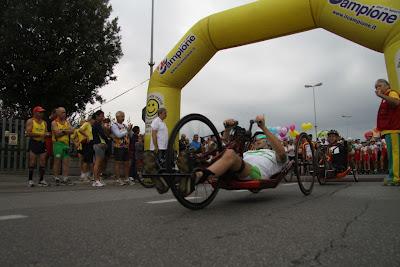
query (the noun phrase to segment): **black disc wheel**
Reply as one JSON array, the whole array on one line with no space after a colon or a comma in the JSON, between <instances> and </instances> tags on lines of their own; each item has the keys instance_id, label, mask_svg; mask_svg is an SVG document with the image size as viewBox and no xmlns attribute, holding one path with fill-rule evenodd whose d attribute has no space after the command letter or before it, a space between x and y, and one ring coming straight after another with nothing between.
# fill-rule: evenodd
<instances>
[{"instance_id":1,"label":"black disc wheel","mask_svg":"<svg viewBox=\"0 0 400 267\"><path fill-rule=\"evenodd\" d=\"M328 167L326 151L326 147L321 146L317 148L316 153L316 157L318 168L317 178L320 185L322 185L326 184L327 173Z\"/></svg>"},{"instance_id":2,"label":"black disc wheel","mask_svg":"<svg viewBox=\"0 0 400 267\"><path fill-rule=\"evenodd\" d=\"M301 133L298 139L296 144L295 159L295 172L301 192L305 195L311 194L314 185L315 179L316 174L317 176L317 167L314 146L311 140L306 133Z\"/></svg>"},{"instance_id":3,"label":"black disc wheel","mask_svg":"<svg viewBox=\"0 0 400 267\"><path fill-rule=\"evenodd\" d=\"M166 172L174 174L168 180L172 191L177 200L185 207L189 209L196 210L204 208L212 202L219 190L217 178L210 178L195 185L191 177L195 169L207 168L213 161L218 154L222 152L222 145L220 136L217 130L210 120L201 114L189 114L181 119L176 125L172 131L169 139L168 146L166 164ZM192 186L188 186L188 184L193 184Z\"/></svg>"}]
</instances>

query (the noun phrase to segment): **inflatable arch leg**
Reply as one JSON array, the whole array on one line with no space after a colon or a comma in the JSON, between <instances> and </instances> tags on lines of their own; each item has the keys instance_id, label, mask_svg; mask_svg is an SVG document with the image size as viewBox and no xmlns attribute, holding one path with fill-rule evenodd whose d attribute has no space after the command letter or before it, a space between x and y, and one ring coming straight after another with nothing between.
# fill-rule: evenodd
<instances>
[{"instance_id":1,"label":"inflatable arch leg","mask_svg":"<svg viewBox=\"0 0 400 267\"><path fill-rule=\"evenodd\" d=\"M386 48L385 49L384 51L387 70L388 75L391 86L394 90L399 90L400 88L400 41L399 41L395 43Z\"/></svg>"}]
</instances>

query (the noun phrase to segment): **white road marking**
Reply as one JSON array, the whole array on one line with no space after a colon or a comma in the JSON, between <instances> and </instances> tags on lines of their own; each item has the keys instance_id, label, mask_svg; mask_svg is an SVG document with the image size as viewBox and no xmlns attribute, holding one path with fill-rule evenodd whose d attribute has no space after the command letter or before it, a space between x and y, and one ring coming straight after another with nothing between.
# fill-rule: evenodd
<instances>
[{"instance_id":1,"label":"white road marking","mask_svg":"<svg viewBox=\"0 0 400 267\"><path fill-rule=\"evenodd\" d=\"M29 216L21 215L7 215L3 216L0 216L0 221L10 220L19 219L27 218Z\"/></svg>"},{"instance_id":2,"label":"white road marking","mask_svg":"<svg viewBox=\"0 0 400 267\"><path fill-rule=\"evenodd\" d=\"M286 183L281 185L286 186L298 185L298 183Z\"/></svg>"},{"instance_id":3,"label":"white road marking","mask_svg":"<svg viewBox=\"0 0 400 267\"><path fill-rule=\"evenodd\" d=\"M163 200L155 201L145 202L148 204L161 204L166 203L175 202L178 200L174 199L166 199L168 200ZM194 199L201 198L199 197L189 197L185 198L188 200L192 200Z\"/></svg>"},{"instance_id":4,"label":"white road marking","mask_svg":"<svg viewBox=\"0 0 400 267\"><path fill-rule=\"evenodd\" d=\"M242 190L235 190L232 192L249 192L249 190L244 189Z\"/></svg>"}]
</instances>

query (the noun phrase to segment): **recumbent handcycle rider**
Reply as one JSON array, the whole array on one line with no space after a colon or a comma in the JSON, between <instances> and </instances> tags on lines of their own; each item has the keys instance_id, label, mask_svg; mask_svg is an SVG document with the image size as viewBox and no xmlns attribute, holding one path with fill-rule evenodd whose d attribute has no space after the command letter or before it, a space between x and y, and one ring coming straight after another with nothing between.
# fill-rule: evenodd
<instances>
[{"instance_id":1,"label":"recumbent handcycle rider","mask_svg":"<svg viewBox=\"0 0 400 267\"><path fill-rule=\"evenodd\" d=\"M330 167L334 174L334 176L338 176L340 177L344 175L351 169L348 165L348 149L346 141L340 138L339 133L335 130L330 130L327 135L328 135L328 140L329 146L328 144L329 151L328 151L330 159L327 161L330 163Z\"/></svg>"},{"instance_id":2,"label":"recumbent handcycle rider","mask_svg":"<svg viewBox=\"0 0 400 267\"><path fill-rule=\"evenodd\" d=\"M195 169L191 177L183 178L180 184L180 190L184 195L189 195L194 191L197 184L205 182L209 178L221 176L228 172L235 174L237 179L242 180L263 179L267 179L280 172L287 161L287 156L284 147L279 139L266 128L265 123L265 119L263 115L257 115L256 120L257 124L264 134L257 137L252 145L252 150L244 152L242 158L232 149L226 149L221 157L212 164L206 168ZM225 130L223 139L228 140L230 131L238 122L233 119L229 119L224 121ZM156 182L156 187L159 193L166 193L165 187L167 183L163 181ZM272 149L267 149L267 139Z\"/></svg>"}]
</instances>

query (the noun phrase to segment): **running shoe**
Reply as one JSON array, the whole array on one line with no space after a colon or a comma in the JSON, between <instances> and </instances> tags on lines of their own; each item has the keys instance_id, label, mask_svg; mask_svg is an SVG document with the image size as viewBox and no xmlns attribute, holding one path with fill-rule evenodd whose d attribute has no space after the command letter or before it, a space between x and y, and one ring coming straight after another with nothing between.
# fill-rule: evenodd
<instances>
[{"instance_id":1,"label":"running shoe","mask_svg":"<svg viewBox=\"0 0 400 267\"><path fill-rule=\"evenodd\" d=\"M104 187L105 185L99 181L96 181L92 183L92 186L95 187Z\"/></svg>"},{"instance_id":2,"label":"running shoe","mask_svg":"<svg viewBox=\"0 0 400 267\"><path fill-rule=\"evenodd\" d=\"M29 180L28 183L28 187L34 187L35 185L33 181L34 180Z\"/></svg>"},{"instance_id":3,"label":"running shoe","mask_svg":"<svg viewBox=\"0 0 400 267\"><path fill-rule=\"evenodd\" d=\"M49 185L44 179L38 182L38 186L44 187L48 187Z\"/></svg>"},{"instance_id":4,"label":"running shoe","mask_svg":"<svg viewBox=\"0 0 400 267\"><path fill-rule=\"evenodd\" d=\"M117 181L116 181L118 185L123 186L127 185L126 184L122 179L117 179Z\"/></svg>"},{"instance_id":5,"label":"running shoe","mask_svg":"<svg viewBox=\"0 0 400 267\"><path fill-rule=\"evenodd\" d=\"M60 178L56 177L54 177L54 179L56 186L59 186L61 182Z\"/></svg>"},{"instance_id":6,"label":"running shoe","mask_svg":"<svg viewBox=\"0 0 400 267\"><path fill-rule=\"evenodd\" d=\"M128 180L127 178L125 182L130 185L135 185L135 179L133 177L129 177Z\"/></svg>"},{"instance_id":7,"label":"running shoe","mask_svg":"<svg viewBox=\"0 0 400 267\"><path fill-rule=\"evenodd\" d=\"M72 185L70 186L75 185L75 183L71 181L68 177L64 177L62 183L65 185Z\"/></svg>"}]
</instances>

